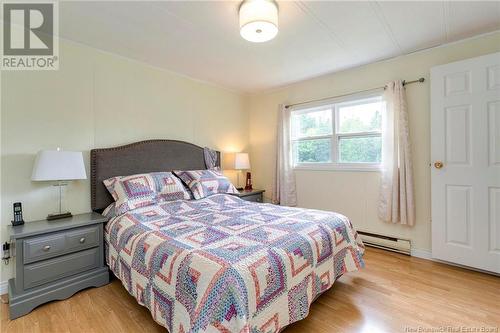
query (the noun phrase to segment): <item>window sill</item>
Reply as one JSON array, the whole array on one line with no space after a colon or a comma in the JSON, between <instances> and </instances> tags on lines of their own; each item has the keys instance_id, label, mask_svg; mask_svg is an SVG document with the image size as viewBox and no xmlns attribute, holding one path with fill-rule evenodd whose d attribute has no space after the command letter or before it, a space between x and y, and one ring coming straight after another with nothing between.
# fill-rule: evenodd
<instances>
[{"instance_id":1,"label":"window sill","mask_svg":"<svg viewBox=\"0 0 500 333\"><path fill-rule=\"evenodd\" d=\"M329 163L325 164L301 164L293 166L293 170L308 171L336 171L357 172L380 172L381 170L380 165L366 164L367 165L351 164L340 164Z\"/></svg>"}]
</instances>

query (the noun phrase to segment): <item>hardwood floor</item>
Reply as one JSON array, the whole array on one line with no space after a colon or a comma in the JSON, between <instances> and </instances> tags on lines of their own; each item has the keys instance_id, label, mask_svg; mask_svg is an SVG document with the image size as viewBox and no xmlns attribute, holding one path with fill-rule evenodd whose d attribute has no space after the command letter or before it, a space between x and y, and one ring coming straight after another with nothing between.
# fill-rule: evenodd
<instances>
[{"instance_id":1,"label":"hardwood floor","mask_svg":"<svg viewBox=\"0 0 500 333\"><path fill-rule=\"evenodd\" d=\"M365 255L366 269L341 277L332 288L315 301L307 318L288 327L284 333L294 333L311 332L317 333L336 332L416 332L444 326L475 328L493 328L492 332L499 332L500 322L500 278L447 265L370 248ZM12 321L8 320L8 309L6 304L1 305L1 332L165 332L164 328L158 325L152 320L148 310L137 304L134 298L127 293L118 280L114 280L111 284L100 288L94 288L82 291L67 300L52 302L39 307L27 315Z\"/></svg>"}]
</instances>

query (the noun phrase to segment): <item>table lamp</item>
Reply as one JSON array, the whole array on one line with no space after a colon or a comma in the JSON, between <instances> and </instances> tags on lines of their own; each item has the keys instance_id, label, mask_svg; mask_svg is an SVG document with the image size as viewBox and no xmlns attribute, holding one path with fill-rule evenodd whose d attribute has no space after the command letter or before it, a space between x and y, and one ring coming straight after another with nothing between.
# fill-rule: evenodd
<instances>
[{"instance_id":1,"label":"table lamp","mask_svg":"<svg viewBox=\"0 0 500 333\"><path fill-rule=\"evenodd\" d=\"M237 189L241 191L244 188L240 187L240 183L239 178L241 170L246 170L250 169L249 153L236 153L235 155L234 166L234 170L238 170L237 175L237 184L238 188Z\"/></svg>"},{"instance_id":2,"label":"table lamp","mask_svg":"<svg viewBox=\"0 0 500 333\"><path fill-rule=\"evenodd\" d=\"M56 181L55 187L56 185L59 189L59 212L47 215L47 220L53 220L73 216L69 211L63 212L62 209L62 187L67 185L67 182L73 180L87 179L82 152L63 151L58 148L57 150L43 150L38 152L33 169L31 180L34 181Z\"/></svg>"}]
</instances>

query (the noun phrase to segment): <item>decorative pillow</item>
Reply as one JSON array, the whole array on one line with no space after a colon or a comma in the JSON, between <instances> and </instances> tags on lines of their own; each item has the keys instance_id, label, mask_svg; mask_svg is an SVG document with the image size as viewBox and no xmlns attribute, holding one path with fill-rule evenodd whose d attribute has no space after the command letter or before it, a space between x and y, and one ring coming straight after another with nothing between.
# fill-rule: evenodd
<instances>
[{"instance_id":1,"label":"decorative pillow","mask_svg":"<svg viewBox=\"0 0 500 333\"><path fill-rule=\"evenodd\" d=\"M188 193L189 196L189 200L191 200L195 199L193 194L187 185L185 184L180 180L179 180L182 184L183 188L186 193Z\"/></svg>"},{"instance_id":2,"label":"decorative pillow","mask_svg":"<svg viewBox=\"0 0 500 333\"><path fill-rule=\"evenodd\" d=\"M104 181L104 184L115 200L115 214L122 214L133 209L150 205L161 202L186 199L188 200L191 198L189 192L186 191L181 181L170 172L157 172L146 174L139 174L128 176L120 176L111 178Z\"/></svg>"},{"instance_id":3,"label":"decorative pillow","mask_svg":"<svg viewBox=\"0 0 500 333\"><path fill-rule=\"evenodd\" d=\"M156 203L156 195L157 197L156 184L153 178L150 174L138 174L123 177L119 176L104 180L103 182L106 187L115 200L116 205L115 208L116 214L122 214L133 209L146 206L151 205Z\"/></svg>"},{"instance_id":4,"label":"decorative pillow","mask_svg":"<svg viewBox=\"0 0 500 333\"><path fill-rule=\"evenodd\" d=\"M181 200L183 199L188 200L192 198L188 191L179 179L173 173L169 172L159 172L155 173L150 173L156 185L157 197L158 202Z\"/></svg>"},{"instance_id":5,"label":"decorative pillow","mask_svg":"<svg viewBox=\"0 0 500 333\"><path fill-rule=\"evenodd\" d=\"M219 172L214 170L193 170L191 171L174 171L174 174L178 176L189 188L193 194L195 199L199 199L218 193L238 193L237 189L234 186L228 179Z\"/></svg>"}]
</instances>

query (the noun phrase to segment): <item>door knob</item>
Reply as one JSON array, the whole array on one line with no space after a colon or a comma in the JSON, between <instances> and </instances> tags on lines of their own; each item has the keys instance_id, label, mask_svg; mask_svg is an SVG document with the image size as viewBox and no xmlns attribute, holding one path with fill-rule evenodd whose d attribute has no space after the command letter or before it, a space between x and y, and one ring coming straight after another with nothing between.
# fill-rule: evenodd
<instances>
[{"instance_id":1,"label":"door knob","mask_svg":"<svg viewBox=\"0 0 500 333\"><path fill-rule=\"evenodd\" d=\"M437 161L434 163L434 167L437 169L441 169L444 165L443 162L439 161Z\"/></svg>"}]
</instances>

